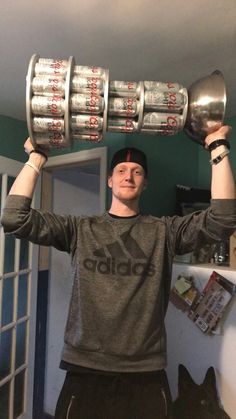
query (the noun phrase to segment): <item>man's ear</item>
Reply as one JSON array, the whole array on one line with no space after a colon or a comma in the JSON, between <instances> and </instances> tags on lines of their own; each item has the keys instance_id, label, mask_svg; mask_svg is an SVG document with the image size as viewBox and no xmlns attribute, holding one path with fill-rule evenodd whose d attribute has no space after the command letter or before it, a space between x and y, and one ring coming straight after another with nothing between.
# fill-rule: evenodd
<instances>
[{"instance_id":1,"label":"man's ear","mask_svg":"<svg viewBox=\"0 0 236 419\"><path fill-rule=\"evenodd\" d=\"M143 190L145 190L147 188L148 184L148 179L146 178L144 179Z\"/></svg>"},{"instance_id":2,"label":"man's ear","mask_svg":"<svg viewBox=\"0 0 236 419\"><path fill-rule=\"evenodd\" d=\"M108 180L107 183L109 188L112 188L112 176L108 176Z\"/></svg>"}]
</instances>

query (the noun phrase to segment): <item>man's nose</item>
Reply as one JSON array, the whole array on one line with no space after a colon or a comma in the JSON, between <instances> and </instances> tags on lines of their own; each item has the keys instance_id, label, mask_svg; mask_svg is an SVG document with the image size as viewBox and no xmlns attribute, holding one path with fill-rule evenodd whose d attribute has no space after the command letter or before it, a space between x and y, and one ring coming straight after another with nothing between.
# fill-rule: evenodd
<instances>
[{"instance_id":1,"label":"man's nose","mask_svg":"<svg viewBox=\"0 0 236 419\"><path fill-rule=\"evenodd\" d=\"M133 179L133 174L132 170L128 170L126 173L126 177L125 180L128 181L133 181L134 177Z\"/></svg>"}]
</instances>

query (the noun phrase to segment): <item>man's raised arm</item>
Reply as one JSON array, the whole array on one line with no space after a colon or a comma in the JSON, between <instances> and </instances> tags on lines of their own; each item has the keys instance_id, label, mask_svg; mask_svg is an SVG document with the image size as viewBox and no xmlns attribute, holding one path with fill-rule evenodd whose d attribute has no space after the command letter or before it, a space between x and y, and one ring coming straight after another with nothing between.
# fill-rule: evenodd
<instances>
[{"instance_id":1,"label":"man's raised arm","mask_svg":"<svg viewBox=\"0 0 236 419\"><path fill-rule=\"evenodd\" d=\"M228 159L229 149L229 144L228 139L231 128L228 126L223 126L213 133L210 134L206 137L205 142L206 148L208 148L210 152L210 156L212 167L211 194L212 199L236 199L236 193L234 177L232 171L229 158Z\"/></svg>"},{"instance_id":2,"label":"man's raised arm","mask_svg":"<svg viewBox=\"0 0 236 419\"><path fill-rule=\"evenodd\" d=\"M27 197L32 198L40 171L42 167L43 167L47 160L47 151L35 150L29 138L25 141L24 147L26 152L29 156L29 158L16 178L10 190L9 195L22 195Z\"/></svg>"}]
</instances>

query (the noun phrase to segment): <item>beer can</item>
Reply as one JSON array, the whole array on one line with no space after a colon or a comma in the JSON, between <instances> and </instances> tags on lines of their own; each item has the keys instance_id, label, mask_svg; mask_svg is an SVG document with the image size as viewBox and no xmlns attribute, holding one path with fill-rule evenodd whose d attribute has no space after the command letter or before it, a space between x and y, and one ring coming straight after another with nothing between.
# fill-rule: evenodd
<instances>
[{"instance_id":1,"label":"beer can","mask_svg":"<svg viewBox=\"0 0 236 419\"><path fill-rule=\"evenodd\" d=\"M104 106L104 98L91 92L90 94L71 94L70 99L70 108L72 112L98 114L103 112Z\"/></svg>"},{"instance_id":2,"label":"beer can","mask_svg":"<svg viewBox=\"0 0 236 419\"><path fill-rule=\"evenodd\" d=\"M142 134L146 134L156 136L158 135L163 136L171 136L176 134L176 131L168 129L162 129L164 128L158 129L151 129L141 128L140 131Z\"/></svg>"},{"instance_id":3,"label":"beer can","mask_svg":"<svg viewBox=\"0 0 236 419\"><path fill-rule=\"evenodd\" d=\"M83 77L73 76L71 82L71 91L74 92L92 92L95 94L102 94L104 89L104 83L102 78L100 77L92 76L94 77Z\"/></svg>"},{"instance_id":4,"label":"beer can","mask_svg":"<svg viewBox=\"0 0 236 419\"><path fill-rule=\"evenodd\" d=\"M64 120L63 118L53 117L34 117L32 123L33 121L33 131L38 132L45 132L49 131L49 132L53 131L63 133L64 131Z\"/></svg>"},{"instance_id":5,"label":"beer can","mask_svg":"<svg viewBox=\"0 0 236 419\"><path fill-rule=\"evenodd\" d=\"M62 96L64 96L65 92L65 80L61 77L44 76L40 76L38 77L34 77L32 81L32 90L34 94L45 94L43 93L56 94Z\"/></svg>"},{"instance_id":6,"label":"beer can","mask_svg":"<svg viewBox=\"0 0 236 419\"><path fill-rule=\"evenodd\" d=\"M113 117L115 118L108 118L108 126L107 130L113 132L119 132L132 133L137 131L138 127L138 123L135 121L131 119L125 118L117 118Z\"/></svg>"},{"instance_id":7,"label":"beer can","mask_svg":"<svg viewBox=\"0 0 236 419\"><path fill-rule=\"evenodd\" d=\"M74 68L73 74L77 76L87 76L91 77L96 76L94 77L99 77L103 78L104 76L104 69L100 67L92 66L83 66L75 65Z\"/></svg>"},{"instance_id":8,"label":"beer can","mask_svg":"<svg viewBox=\"0 0 236 419\"><path fill-rule=\"evenodd\" d=\"M68 61L66 60L61 59L45 58L41 58L41 56L38 60L39 63L42 63L48 65L52 65L53 63L53 65L57 63L62 66L67 67L68 67Z\"/></svg>"},{"instance_id":9,"label":"beer can","mask_svg":"<svg viewBox=\"0 0 236 419\"><path fill-rule=\"evenodd\" d=\"M143 121L142 124L142 128L144 129L157 130L163 132L163 135L165 135L165 132L170 135L171 132L175 133L182 129L183 127L183 119L180 114L176 114L152 112L153 113L144 113Z\"/></svg>"},{"instance_id":10,"label":"beer can","mask_svg":"<svg viewBox=\"0 0 236 419\"><path fill-rule=\"evenodd\" d=\"M144 103L145 109L150 109L164 111L169 111L173 112L174 111L178 112L182 110L186 104L186 100L185 96L181 93L172 91L157 91L153 90L155 91L146 91L144 95Z\"/></svg>"},{"instance_id":11,"label":"beer can","mask_svg":"<svg viewBox=\"0 0 236 419\"><path fill-rule=\"evenodd\" d=\"M183 88L183 86L181 84L172 82L168 82L152 81L144 81L144 86L145 90L151 90L166 91L178 92L182 90Z\"/></svg>"},{"instance_id":12,"label":"beer can","mask_svg":"<svg viewBox=\"0 0 236 419\"><path fill-rule=\"evenodd\" d=\"M132 97L126 97L128 98L121 97L123 98L110 98L108 102L108 113L111 115L115 115L129 117L133 117L139 114L139 102L136 98Z\"/></svg>"},{"instance_id":13,"label":"beer can","mask_svg":"<svg viewBox=\"0 0 236 419\"><path fill-rule=\"evenodd\" d=\"M114 96L122 97L127 96L136 97L139 95L140 91L140 85L138 82L126 81L110 81L109 84L109 95Z\"/></svg>"},{"instance_id":14,"label":"beer can","mask_svg":"<svg viewBox=\"0 0 236 419\"><path fill-rule=\"evenodd\" d=\"M42 146L50 146L56 148L61 148L65 147L67 142L66 143L65 137L64 135L58 132L46 132L44 133L36 133L34 136L35 141L37 145Z\"/></svg>"},{"instance_id":15,"label":"beer can","mask_svg":"<svg viewBox=\"0 0 236 419\"><path fill-rule=\"evenodd\" d=\"M65 77L68 69L68 66L63 64L63 61L61 60L53 60L51 63L39 62L35 64L35 66L34 71L36 76L44 75L57 76L61 76Z\"/></svg>"},{"instance_id":16,"label":"beer can","mask_svg":"<svg viewBox=\"0 0 236 419\"><path fill-rule=\"evenodd\" d=\"M82 141L99 142L101 141L103 137L101 133L96 132L86 133L81 133L81 131L72 131L72 139Z\"/></svg>"},{"instance_id":17,"label":"beer can","mask_svg":"<svg viewBox=\"0 0 236 419\"><path fill-rule=\"evenodd\" d=\"M81 129L82 130L90 130L101 131L103 127L103 118L99 116L95 115L82 115L78 114L76 115L71 115L71 119L70 120L72 129L75 130Z\"/></svg>"},{"instance_id":18,"label":"beer can","mask_svg":"<svg viewBox=\"0 0 236 419\"><path fill-rule=\"evenodd\" d=\"M34 95L31 100L31 105L32 113L34 114L56 116L60 116L64 115L65 109L65 100L61 97L56 95L52 96L36 96Z\"/></svg>"}]
</instances>

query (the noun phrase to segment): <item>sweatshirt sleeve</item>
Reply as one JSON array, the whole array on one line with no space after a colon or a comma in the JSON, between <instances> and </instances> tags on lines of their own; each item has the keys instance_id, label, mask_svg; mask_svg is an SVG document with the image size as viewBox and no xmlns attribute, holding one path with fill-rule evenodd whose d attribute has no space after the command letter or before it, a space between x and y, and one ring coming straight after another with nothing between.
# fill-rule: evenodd
<instances>
[{"instance_id":1,"label":"sweatshirt sleeve","mask_svg":"<svg viewBox=\"0 0 236 419\"><path fill-rule=\"evenodd\" d=\"M169 244L173 254L182 254L190 252L199 247L201 247L207 243L213 243L219 241L226 240L233 234L236 229L236 200L232 199L216 199L211 201L211 205L205 211L198 211L185 216L176 216L167 218L167 228L169 233L168 236L170 241Z\"/></svg>"},{"instance_id":2,"label":"sweatshirt sleeve","mask_svg":"<svg viewBox=\"0 0 236 419\"><path fill-rule=\"evenodd\" d=\"M24 238L36 244L47 246L53 246L59 250L68 252L69 253L74 251L76 245L77 227L77 218L72 216L60 216L53 213L36 210L31 208L31 199L20 195L10 195L7 198L1 221L5 233L12 233L18 238Z\"/></svg>"}]
</instances>

